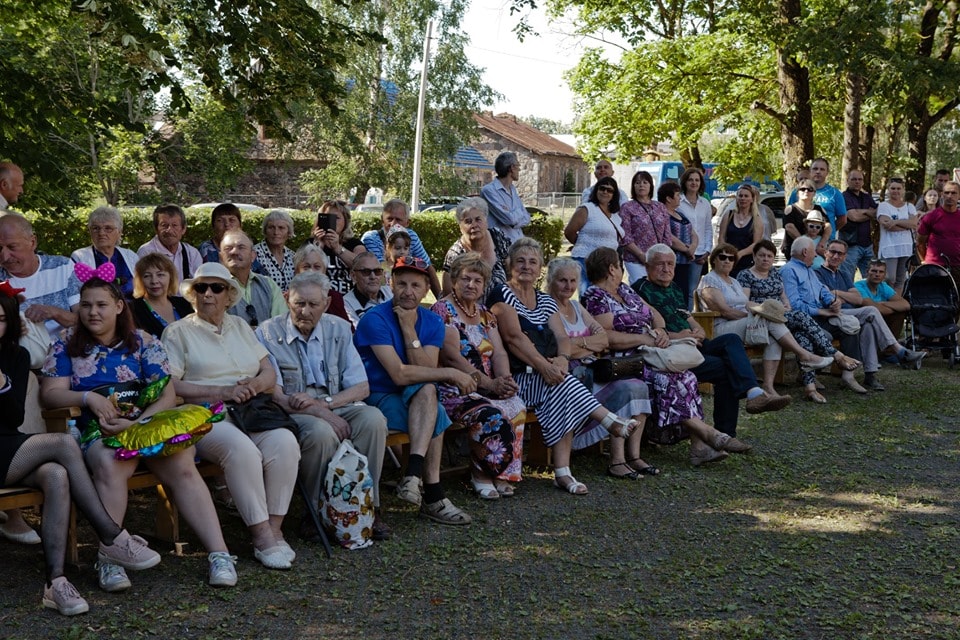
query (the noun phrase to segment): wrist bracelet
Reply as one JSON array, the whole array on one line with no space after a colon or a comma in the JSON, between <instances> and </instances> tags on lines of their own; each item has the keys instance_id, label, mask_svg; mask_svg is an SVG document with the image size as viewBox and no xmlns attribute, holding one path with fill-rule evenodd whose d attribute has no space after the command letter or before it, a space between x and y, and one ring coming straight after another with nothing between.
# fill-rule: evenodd
<instances>
[{"instance_id":1,"label":"wrist bracelet","mask_svg":"<svg viewBox=\"0 0 960 640\"><path fill-rule=\"evenodd\" d=\"M88 407L87 398L90 392L89 390L83 393L82 398L82 406L87 407L87 405Z\"/></svg>"}]
</instances>

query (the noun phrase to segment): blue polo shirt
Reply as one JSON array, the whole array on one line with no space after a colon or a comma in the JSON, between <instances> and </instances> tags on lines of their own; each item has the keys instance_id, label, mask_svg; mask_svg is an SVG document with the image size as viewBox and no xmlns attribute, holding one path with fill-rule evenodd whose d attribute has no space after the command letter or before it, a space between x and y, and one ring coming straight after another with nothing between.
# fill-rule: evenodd
<instances>
[{"instance_id":1,"label":"blue polo shirt","mask_svg":"<svg viewBox=\"0 0 960 640\"><path fill-rule=\"evenodd\" d=\"M839 268L836 272L830 270L825 264L816 270L816 274L821 281L829 290L848 291L854 288L853 280ZM856 308L848 303L844 302L841 308L848 309Z\"/></svg>"}]
</instances>

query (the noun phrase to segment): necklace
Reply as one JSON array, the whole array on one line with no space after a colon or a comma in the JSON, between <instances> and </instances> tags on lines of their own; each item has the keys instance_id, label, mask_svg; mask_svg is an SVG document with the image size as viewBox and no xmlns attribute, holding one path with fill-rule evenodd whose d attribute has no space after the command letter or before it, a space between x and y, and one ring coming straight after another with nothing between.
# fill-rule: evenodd
<instances>
[{"instance_id":1,"label":"necklace","mask_svg":"<svg viewBox=\"0 0 960 640\"><path fill-rule=\"evenodd\" d=\"M468 312L454 290L451 292L455 303L466 316L466 317L471 319L476 317L479 312L475 302L473 313Z\"/></svg>"}]
</instances>

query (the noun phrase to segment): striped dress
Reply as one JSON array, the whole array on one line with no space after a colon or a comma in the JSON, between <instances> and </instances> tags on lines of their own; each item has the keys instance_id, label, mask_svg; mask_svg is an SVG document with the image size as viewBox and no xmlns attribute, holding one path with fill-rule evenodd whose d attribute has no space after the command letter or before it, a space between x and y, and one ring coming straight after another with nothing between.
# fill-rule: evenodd
<instances>
[{"instance_id":1,"label":"striped dress","mask_svg":"<svg viewBox=\"0 0 960 640\"><path fill-rule=\"evenodd\" d=\"M601 406L595 397L575 378L568 374L559 385L549 386L538 372L534 371L513 374L519 388L519 395L525 399L529 408L534 410L541 428L545 445L552 448L567 434L580 427L593 411ZM518 299L507 284L494 288L487 300L489 309L501 302L515 309L520 317L535 325L546 326L550 318L558 309L554 300L540 291L536 291L536 307L530 310Z\"/></svg>"}]
</instances>

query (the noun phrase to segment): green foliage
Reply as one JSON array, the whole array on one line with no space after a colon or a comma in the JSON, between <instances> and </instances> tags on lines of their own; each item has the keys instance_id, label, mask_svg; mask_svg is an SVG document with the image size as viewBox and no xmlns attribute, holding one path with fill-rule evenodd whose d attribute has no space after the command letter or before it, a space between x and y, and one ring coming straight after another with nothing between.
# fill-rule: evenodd
<instances>
[{"instance_id":1,"label":"green foliage","mask_svg":"<svg viewBox=\"0 0 960 640\"><path fill-rule=\"evenodd\" d=\"M86 222L90 209L79 209L64 217L30 216L41 250L48 254L69 255L75 250L91 244ZM411 226L420 237L428 254L434 262L441 264L448 249L461 235L453 210L415 213L411 219ZM153 237L152 207L122 209L124 224L122 245L135 251ZM546 260L556 256L561 249L563 222L560 217L535 214L525 232L543 244ZM187 209L187 232L183 240L197 247L211 237L210 216L211 209ZM308 239L317 214L311 211L296 211L291 214L295 224L295 239L287 244L294 249ZM378 229L382 225L379 213L360 213L352 214L353 237L360 238L365 231ZM268 211L245 212L242 218L242 226L256 243L262 239L262 221Z\"/></svg>"}]
</instances>

